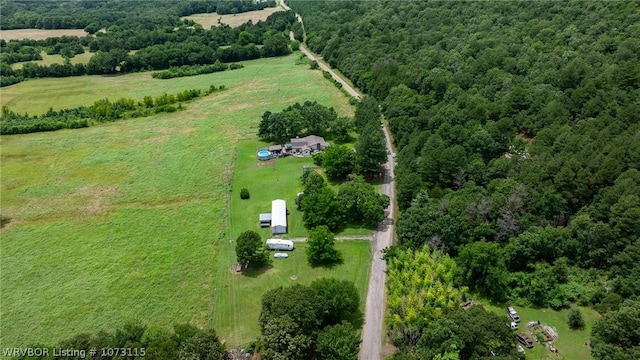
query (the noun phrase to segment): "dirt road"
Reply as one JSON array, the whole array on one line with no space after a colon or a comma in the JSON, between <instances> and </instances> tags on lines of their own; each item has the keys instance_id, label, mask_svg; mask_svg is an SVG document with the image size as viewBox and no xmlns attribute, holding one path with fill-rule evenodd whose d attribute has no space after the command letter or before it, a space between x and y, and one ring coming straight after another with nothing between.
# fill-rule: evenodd
<instances>
[{"instance_id":1,"label":"dirt road","mask_svg":"<svg viewBox=\"0 0 640 360\"><path fill-rule=\"evenodd\" d=\"M341 241L360 240L366 240L371 241L373 240L373 236L367 235L354 235L352 236L336 236L333 238L337 241ZM304 237L299 237L295 238L290 238L285 240L290 240L294 242L306 242L308 238Z\"/></svg>"},{"instance_id":2,"label":"dirt road","mask_svg":"<svg viewBox=\"0 0 640 360\"><path fill-rule=\"evenodd\" d=\"M382 250L391 245L393 236L395 199L394 170L395 160L390 154L384 166L384 178L381 192L389 197L391 204L387 211L387 217L378 227L372 238L372 259L368 291L367 296L362 341L359 356L360 360L381 360L382 339L385 308L386 263L382 258ZM311 53L302 43L299 48L309 59L318 61L320 68L330 73L333 79L341 83L348 93L358 99L362 99L362 94L352 87L332 70L329 66L318 60L315 54ZM383 127L388 153L392 154L391 138L387 128ZM281 6L287 10L291 10L284 2L280 1ZM302 18L297 14L298 21L302 23ZM289 36L294 40L292 31Z\"/></svg>"},{"instance_id":3,"label":"dirt road","mask_svg":"<svg viewBox=\"0 0 640 360\"><path fill-rule=\"evenodd\" d=\"M382 193L389 196L391 204L388 209L387 217L378 227L372 240L373 254L366 304L362 341L359 356L359 360L381 360L382 339L385 309L386 262L382 258L382 250L391 245L394 231L394 213L395 201L394 170L395 162L393 157L389 155L387 161L384 165L384 181L382 187ZM392 154L391 141L387 128L383 128L387 144L388 153Z\"/></svg>"}]
</instances>

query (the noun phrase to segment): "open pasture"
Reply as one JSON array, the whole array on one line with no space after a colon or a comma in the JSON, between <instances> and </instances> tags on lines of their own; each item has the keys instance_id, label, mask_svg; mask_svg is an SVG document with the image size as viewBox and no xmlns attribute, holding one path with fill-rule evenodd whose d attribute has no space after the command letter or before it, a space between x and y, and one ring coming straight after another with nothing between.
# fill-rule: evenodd
<instances>
[{"instance_id":1,"label":"open pasture","mask_svg":"<svg viewBox=\"0 0 640 360\"><path fill-rule=\"evenodd\" d=\"M37 64L42 65L48 66L54 63L60 64L60 65L64 64L64 59L60 54L48 55L43 51L41 54L43 60L30 61ZM94 53L91 53L85 50L85 53L76 55L70 59L71 64L79 64L77 63L87 64ZM21 69L26 62L20 62L16 63L10 65L14 69Z\"/></svg>"},{"instance_id":2,"label":"open pasture","mask_svg":"<svg viewBox=\"0 0 640 360\"><path fill-rule=\"evenodd\" d=\"M2 264L0 341L5 348L32 343L54 343L75 334L113 328L133 319L152 325L168 327L177 322L188 322L204 327L215 325L228 341L249 341L256 335L257 324L256 309L243 311L249 303L259 304L260 291L285 283L268 274L285 274L281 265L301 266L290 271L303 280L307 274L332 274L355 280L360 290L364 289L368 268L357 260L369 257L368 244L340 245L360 248L345 251L346 264L327 273L306 268L293 258L289 263L277 264L262 277L252 278L254 289L231 272L233 249L228 241L227 206L236 150L240 139L254 139L261 114L266 110L277 111L298 101L313 100L335 107L340 114L351 114L352 110L343 94L317 72L296 64L296 55L244 62L245 68L233 71L167 80L152 79L149 72L117 76L85 76L73 78L31 80L2 89L0 103L20 112L41 113L50 107L61 108L88 105L101 98L141 97L224 84L228 89L188 104L185 111L123 121L82 129L2 137L0 188L3 215L12 219L0 232L0 260Z\"/></svg>"},{"instance_id":3,"label":"open pasture","mask_svg":"<svg viewBox=\"0 0 640 360\"><path fill-rule=\"evenodd\" d=\"M83 29L14 29L10 30L0 30L0 39L4 39L5 41L14 40L30 39L35 40L42 40L51 37L72 36L76 36L80 37L88 35Z\"/></svg>"},{"instance_id":4,"label":"open pasture","mask_svg":"<svg viewBox=\"0 0 640 360\"><path fill-rule=\"evenodd\" d=\"M205 29L209 29L213 26L218 26L219 23L226 24L232 27L237 27L251 20L254 23L266 20L267 17L272 14L279 11L283 11L282 7L275 7L273 8L266 8L262 10L251 11L237 14L230 14L220 15L214 12L214 13L195 14L190 16L182 17L182 19L187 19L192 20L196 23L201 25Z\"/></svg>"},{"instance_id":5,"label":"open pasture","mask_svg":"<svg viewBox=\"0 0 640 360\"><path fill-rule=\"evenodd\" d=\"M51 107L55 110L91 105L96 100L107 98L114 100L125 97L140 101L147 95L155 97L166 93L171 94L190 89L205 89L212 85L224 85L233 91L230 96L222 96L223 99L231 98L227 103L232 109L241 110L260 105L267 110L267 105L274 105L277 112L284 107L276 104L289 104L297 101L314 100L334 106L339 113L352 114L353 111L343 95L317 71L309 71L306 65L299 65L292 69L298 54L285 57L263 59L241 62L245 67L241 69L197 76L168 79L153 79L150 72L146 72L118 75L92 75L69 78L54 78L32 79L0 89L0 104L9 106L12 110L20 113L43 114ZM257 126L262 113L251 112L254 118L246 119ZM305 86L305 82L314 81L313 85Z\"/></svg>"}]
</instances>

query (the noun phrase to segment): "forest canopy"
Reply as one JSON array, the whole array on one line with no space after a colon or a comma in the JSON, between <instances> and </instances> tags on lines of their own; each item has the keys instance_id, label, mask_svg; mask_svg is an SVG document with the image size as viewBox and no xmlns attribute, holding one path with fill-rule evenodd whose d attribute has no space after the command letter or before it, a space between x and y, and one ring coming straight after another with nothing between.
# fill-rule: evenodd
<instances>
[{"instance_id":1,"label":"forest canopy","mask_svg":"<svg viewBox=\"0 0 640 360\"><path fill-rule=\"evenodd\" d=\"M398 148L396 174L397 199L401 214L396 225L400 248L421 249L424 245L453 257L458 265L454 282L493 300L564 309L572 303L595 306L614 297L639 298L639 270L640 192L640 10L637 2L567 1L506 2L502 1L464 2L351 1L344 2L289 0L290 7L304 18L307 46L348 77L359 88L378 100Z\"/></svg>"}]
</instances>

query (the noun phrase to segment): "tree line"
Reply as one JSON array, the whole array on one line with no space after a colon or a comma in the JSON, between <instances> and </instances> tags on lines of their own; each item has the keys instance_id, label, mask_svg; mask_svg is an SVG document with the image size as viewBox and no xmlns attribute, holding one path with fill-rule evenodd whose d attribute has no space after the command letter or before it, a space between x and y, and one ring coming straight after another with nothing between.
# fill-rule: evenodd
<instances>
[{"instance_id":1,"label":"tree line","mask_svg":"<svg viewBox=\"0 0 640 360\"><path fill-rule=\"evenodd\" d=\"M169 68L168 70L152 73L152 78L163 79L169 79L173 78L198 75L237 69L245 67L239 63L230 63L232 64L221 63L218 59L213 65L187 65Z\"/></svg>"},{"instance_id":2,"label":"tree line","mask_svg":"<svg viewBox=\"0 0 640 360\"><path fill-rule=\"evenodd\" d=\"M235 14L277 6L273 0L264 1L242 0L212 0L182 1L178 2L169 0L144 0L131 3L119 0L93 1L65 1L45 2L13 1L3 0L1 4L3 11L3 16L0 20L0 30L33 28L42 29L83 29L92 34L103 28L113 25L126 25L141 24L174 26L180 21L178 17L201 13Z\"/></svg>"},{"instance_id":3,"label":"tree line","mask_svg":"<svg viewBox=\"0 0 640 360\"><path fill-rule=\"evenodd\" d=\"M1 107L0 128L0 134L4 135L28 133L87 127L95 124L113 121L121 119L142 117L164 112L173 112L184 109L181 103L190 101L217 91L221 91L227 88L223 85L218 87L211 85L207 90L190 89L174 94L164 94L157 97L145 96L142 101L137 102L130 98L121 98L113 102L106 98L94 102L94 104L88 107L82 106L70 109L64 109L56 111L51 108L44 114L40 115L19 114L10 110L7 105Z\"/></svg>"},{"instance_id":4,"label":"tree line","mask_svg":"<svg viewBox=\"0 0 640 360\"><path fill-rule=\"evenodd\" d=\"M214 64L218 61L225 63L229 63L260 58L286 55L291 52L286 31L296 20L292 11L272 13L266 20L254 24L249 22L234 29L225 24L205 31L201 26L189 27L185 22L176 27L172 26L156 27L149 29L140 24L135 26L113 25L105 32L98 33L94 36L80 37L66 36L44 40L0 41L0 48L8 53L0 64L1 86L7 86L29 78L78 76L88 74L108 74L152 70L161 70L173 67ZM23 58L39 56L38 48L51 54L58 53L65 58L64 64L40 65L28 62L19 69L13 69L9 64ZM78 53L84 52L84 47L95 53L86 64L71 64L69 60Z\"/></svg>"},{"instance_id":5,"label":"tree line","mask_svg":"<svg viewBox=\"0 0 640 360\"><path fill-rule=\"evenodd\" d=\"M638 299L638 269L640 189L640 114L636 100L640 95L640 48L637 3L604 3L589 1L576 3L540 2L519 3L491 2L313 2L292 0L287 3L304 18L308 47L349 77L354 84L379 101L399 151L396 171L397 199L401 213L396 226L400 249L419 249L426 246L449 255L459 264L454 282L499 302L560 308L576 303L605 311L617 311L623 298ZM602 351L593 351L595 358L607 358ZM628 341L626 349L638 342Z\"/></svg>"},{"instance_id":6,"label":"tree line","mask_svg":"<svg viewBox=\"0 0 640 360\"><path fill-rule=\"evenodd\" d=\"M229 359L226 347L221 342L214 329L204 330L189 324L175 324L171 330L162 327L150 326L136 322L130 322L112 331L101 330L95 333L81 333L62 341L55 346L50 346L42 344L33 344L27 348L47 350L47 354L36 354L32 356L26 354L15 357L21 360L33 359L44 360L64 358L73 360L90 359L138 359L179 360L196 359L225 360ZM57 356L63 350L71 350L75 353Z\"/></svg>"}]
</instances>

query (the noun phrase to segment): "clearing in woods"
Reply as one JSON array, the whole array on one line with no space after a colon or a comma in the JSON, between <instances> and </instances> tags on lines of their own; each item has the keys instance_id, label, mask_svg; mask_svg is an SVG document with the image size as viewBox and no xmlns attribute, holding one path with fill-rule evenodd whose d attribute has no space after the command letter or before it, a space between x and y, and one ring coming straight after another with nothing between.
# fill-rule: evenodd
<instances>
[{"instance_id":1,"label":"clearing in woods","mask_svg":"<svg viewBox=\"0 0 640 360\"><path fill-rule=\"evenodd\" d=\"M42 60L29 61L25 62L19 62L11 64L12 69L21 69L25 63L30 62L36 63L36 64L48 66L54 63L60 64L60 65L64 64L64 59L60 54L48 55L45 51L41 52ZM76 64L80 63L87 64L91 57L95 54L88 52L85 48L85 53L75 55L74 57L70 59L71 64Z\"/></svg>"},{"instance_id":2,"label":"clearing in woods","mask_svg":"<svg viewBox=\"0 0 640 360\"><path fill-rule=\"evenodd\" d=\"M15 29L11 30L0 30L0 38L6 41L13 40L20 40L24 39L41 40L51 37L72 36L76 36L80 37L88 35L83 29L54 29L50 30L42 29Z\"/></svg>"},{"instance_id":3,"label":"clearing in woods","mask_svg":"<svg viewBox=\"0 0 640 360\"><path fill-rule=\"evenodd\" d=\"M255 138L260 117L266 110L277 111L294 103L309 100L335 107L341 115L352 111L345 96L317 71L310 71L307 65L296 65L297 55L244 62L245 69L167 80L152 79L149 72L115 76L87 76L59 79L34 79L2 89L0 100L16 111L36 113L55 108L89 105L100 98L141 97L224 84L229 89L186 104L186 111L121 121L88 128L2 137L0 165L0 195L2 199L2 215L12 219L0 232L0 261L2 265L0 329L2 346L15 347L36 343L52 344L79 333L113 329L132 319L167 328L177 322L190 322L201 327L217 326L221 336L234 343L253 340L257 332L256 307L243 311L249 303L259 304L260 291L289 281L287 276L297 275L301 282L311 281L301 245L289 262L278 263L262 277L232 275L233 249L228 240L227 203L238 140ZM347 263L330 271L313 271L314 276L326 274L354 280L363 294L366 284L369 254L368 242L342 243ZM228 291L242 287L230 297Z\"/></svg>"},{"instance_id":4,"label":"clearing in woods","mask_svg":"<svg viewBox=\"0 0 640 360\"><path fill-rule=\"evenodd\" d=\"M274 7L272 8L266 8L262 10L251 11L237 14L230 14L220 15L214 12L214 13L195 14L190 16L183 17L180 19L189 19L200 25L205 29L209 29L213 26L218 26L218 19L222 23L233 27L237 27L251 20L254 24L260 21L264 21L270 15L279 11L285 11L280 7Z\"/></svg>"},{"instance_id":5,"label":"clearing in woods","mask_svg":"<svg viewBox=\"0 0 640 360\"><path fill-rule=\"evenodd\" d=\"M595 322L600 316L596 311L591 308L585 307L578 307L582 313L585 321L585 327L581 329L571 329L568 325L568 309L557 311L547 308L540 308L536 309L518 306L514 306L521 318L518 330L513 333L520 332L530 337L534 342L534 348L525 350L527 358L538 359L551 359L584 360L592 359L590 348L588 344L590 337L592 327ZM553 354L543 345L536 342L534 336L530 335L526 324L531 321L538 321L549 326L557 331L558 335L558 339L552 345L558 350L558 354ZM487 301L480 300L484 308L504 317L505 321L505 326L508 326L506 307L491 304Z\"/></svg>"}]
</instances>

